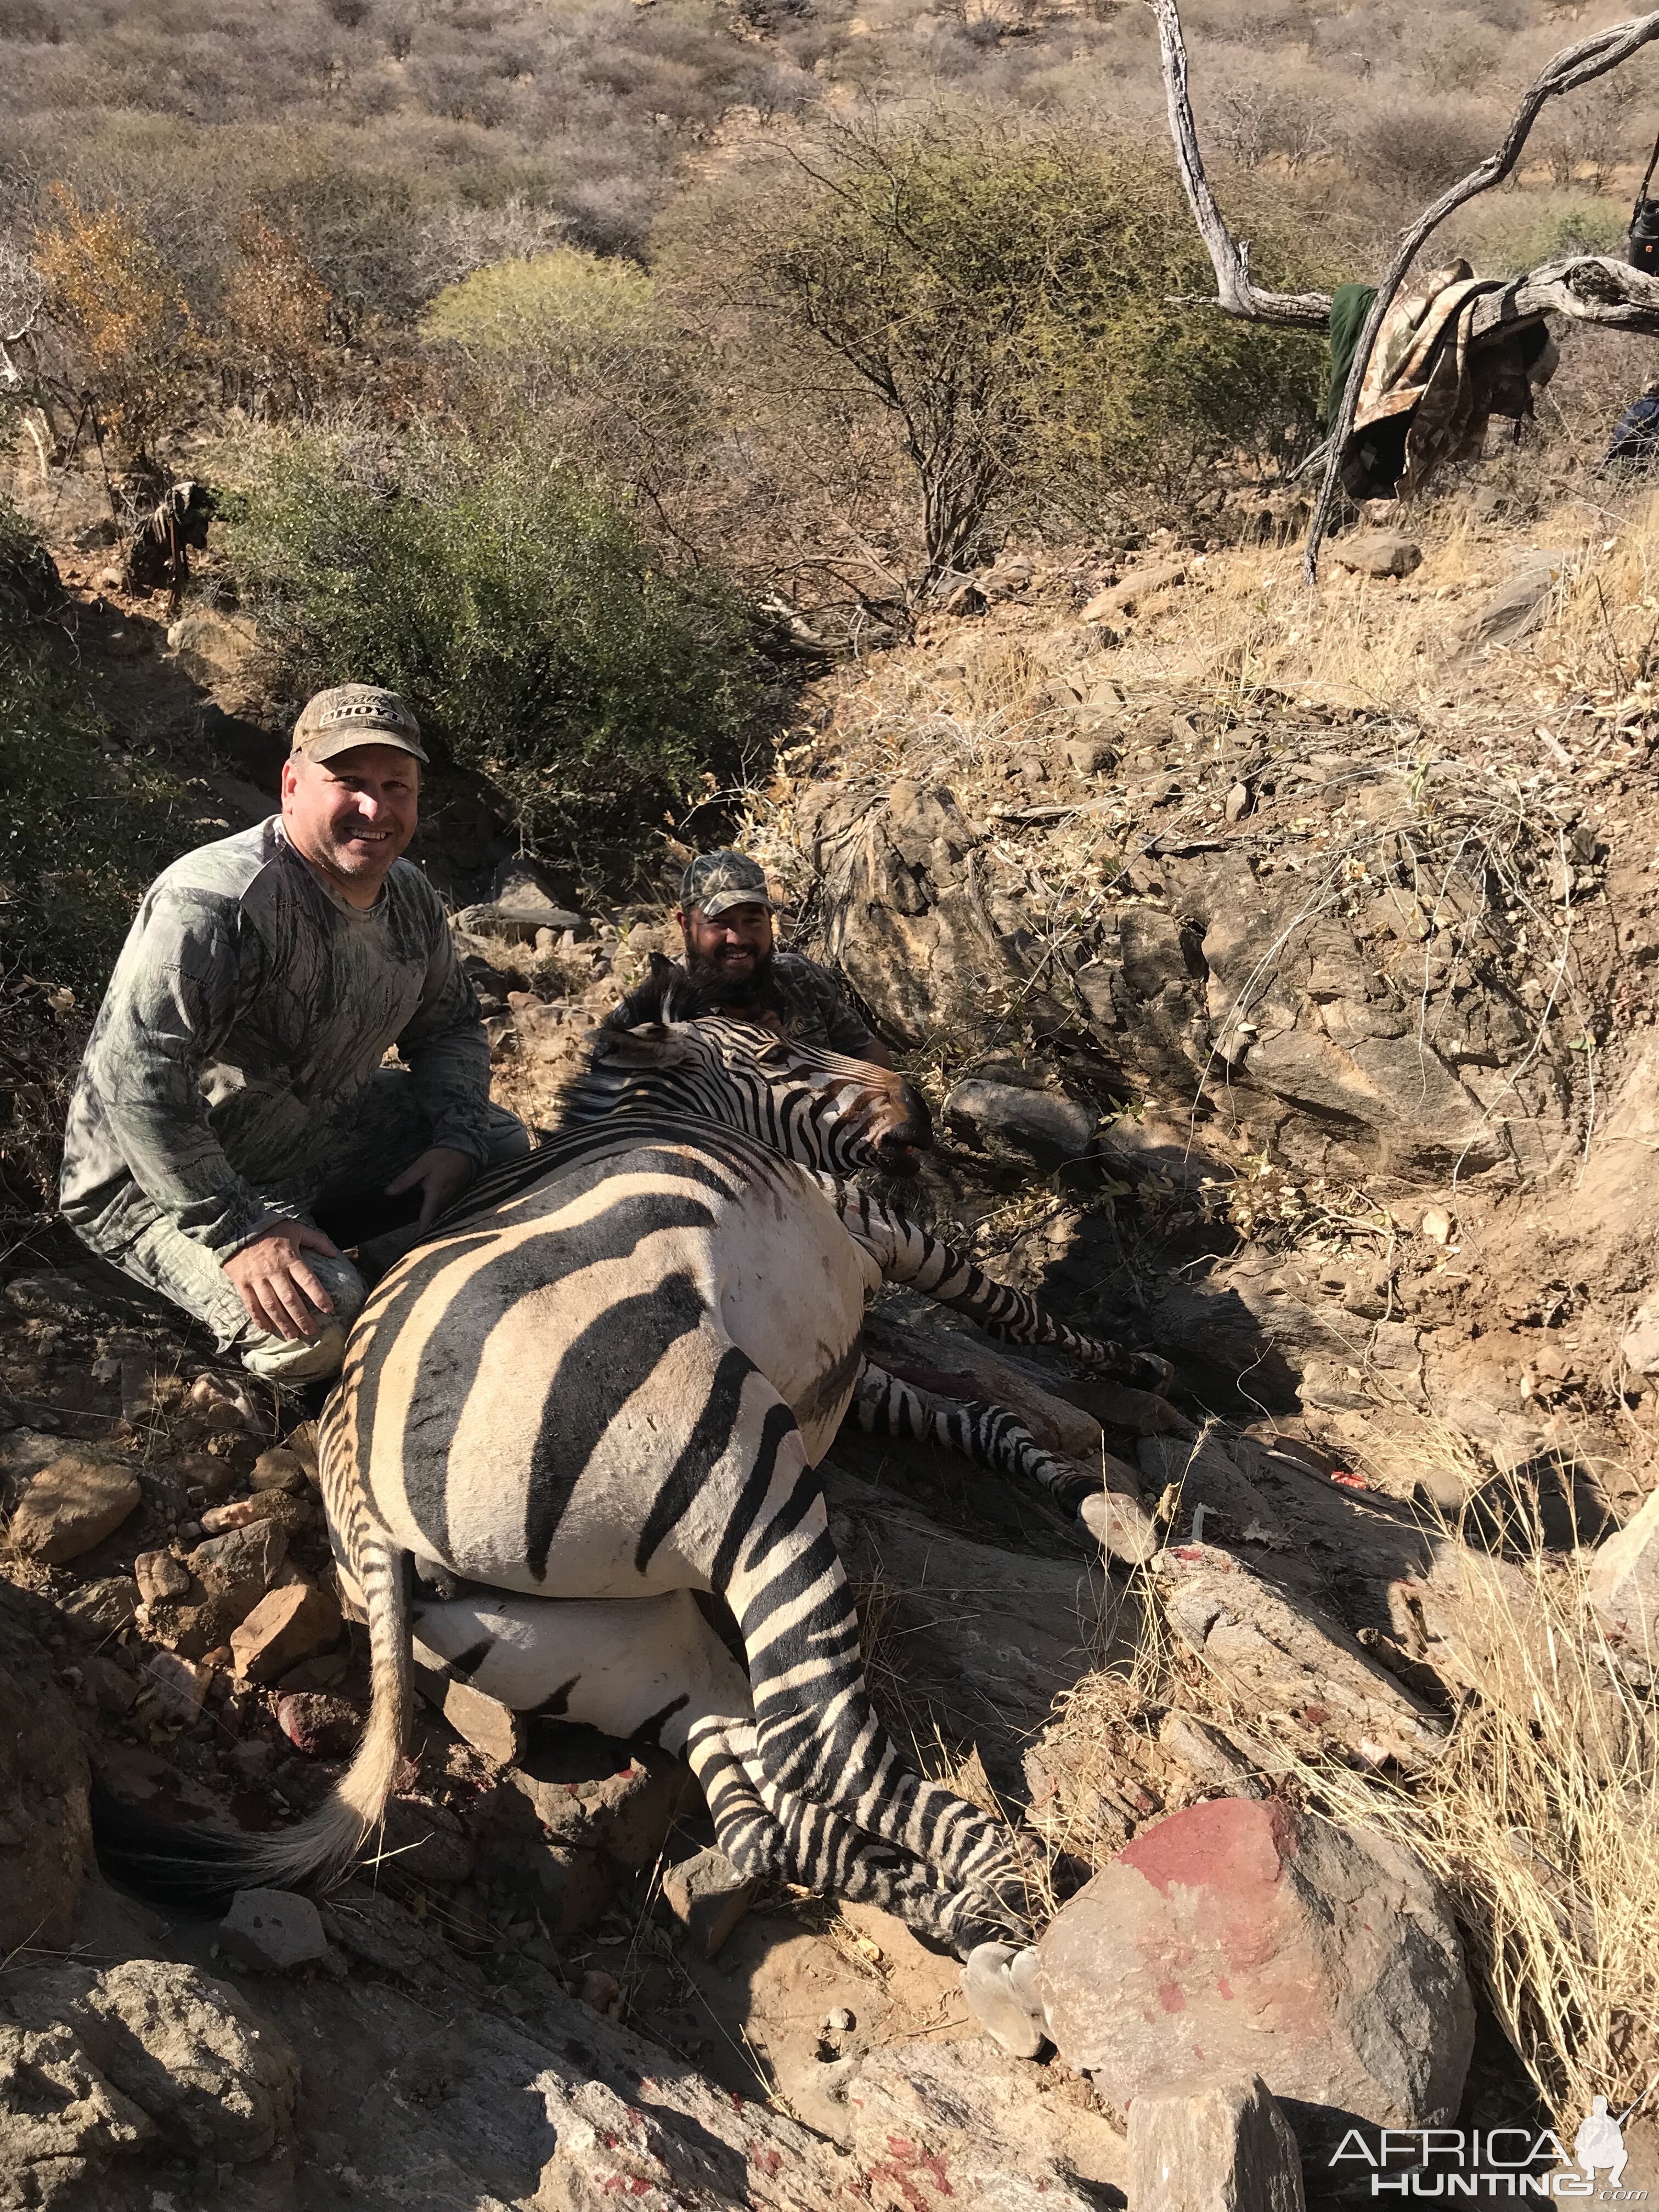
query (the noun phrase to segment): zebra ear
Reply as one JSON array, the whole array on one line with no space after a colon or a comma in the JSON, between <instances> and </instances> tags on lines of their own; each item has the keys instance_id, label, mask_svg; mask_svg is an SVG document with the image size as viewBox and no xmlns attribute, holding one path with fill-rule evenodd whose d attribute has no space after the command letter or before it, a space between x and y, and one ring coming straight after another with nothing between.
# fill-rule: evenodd
<instances>
[{"instance_id":1,"label":"zebra ear","mask_svg":"<svg viewBox=\"0 0 1659 2212\"><path fill-rule=\"evenodd\" d=\"M689 1054L686 1042L661 1023L648 1023L629 1030L599 1029L591 1034L590 1055L592 1064L605 1063L622 1069L663 1068L682 1063Z\"/></svg>"}]
</instances>

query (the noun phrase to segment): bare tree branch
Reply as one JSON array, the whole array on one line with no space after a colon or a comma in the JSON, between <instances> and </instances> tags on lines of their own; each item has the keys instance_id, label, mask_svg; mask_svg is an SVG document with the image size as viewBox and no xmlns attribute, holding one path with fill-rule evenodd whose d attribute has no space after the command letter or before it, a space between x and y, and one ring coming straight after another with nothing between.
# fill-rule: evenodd
<instances>
[{"instance_id":1,"label":"bare tree branch","mask_svg":"<svg viewBox=\"0 0 1659 2212\"><path fill-rule=\"evenodd\" d=\"M1358 340L1350 374L1332 434L1329 453L1304 551L1304 574L1310 584L1316 580L1318 554L1334 501L1344 451L1352 433L1364 374L1382 324L1418 251L1446 216L1509 176L1518 160L1537 116L1549 99L1567 93L1620 65L1659 35L1658 10L1597 33L1556 53L1530 85L1499 148L1462 180L1449 187L1404 233ZM1158 7L1174 9L1176 0L1156 0ZM1565 287L1571 297L1579 297L1576 283ZM1617 264L1580 263L1578 270Z\"/></svg>"},{"instance_id":2,"label":"bare tree branch","mask_svg":"<svg viewBox=\"0 0 1659 2212\"><path fill-rule=\"evenodd\" d=\"M1530 85L1498 149L1433 203L1404 234L1359 337L1337 422L1324 448L1324 474L1304 558L1307 580L1313 582L1367 365L1381 325L1419 249L1446 216L1512 173L1543 105L1614 70L1659 35L1659 10L1593 34L1557 53ZM1241 319L1291 326L1326 327L1332 303L1328 295L1274 293L1254 284L1249 271L1249 244L1234 238L1215 201L1203 165L1188 84L1188 60L1177 0L1147 0L1158 23L1170 131L1184 191L1216 275L1215 299L1179 302L1210 305ZM1635 334L1659 335L1659 281L1609 257L1585 256L1545 265L1482 297L1470 325L1472 342L1500 342L1522 325L1550 315Z\"/></svg>"},{"instance_id":3,"label":"bare tree branch","mask_svg":"<svg viewBox=\"0 0 1659 2212\"><path fill-rule=\"evenodd\" d=\"M1228 313L1248 319L1319 328L1328 325L1331 305L1328 295L1269 293L1255 285L1249 273L1249 242L1235 240L1214 200L1202 162L1188 84L1188 59L1177 0L1149 0L1158 24L1170 130L1183 189L1215 270L1218 303Z\"/></svg>"}]
</instances>

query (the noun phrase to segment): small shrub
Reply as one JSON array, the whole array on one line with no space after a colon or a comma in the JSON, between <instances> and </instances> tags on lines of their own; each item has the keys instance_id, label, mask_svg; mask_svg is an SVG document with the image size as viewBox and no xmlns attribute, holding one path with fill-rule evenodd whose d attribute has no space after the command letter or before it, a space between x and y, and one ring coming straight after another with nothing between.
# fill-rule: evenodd
<instances>
[{"instance_id":1,"label":"small shrub","mask_svg":"<svg viewBox=\"0 0 1659 2212\"><path fill-rule=\"evenodd\" d=\"M637 846L645 824L705 775L734 773L757 734L757 697L744 615L733 593L716 580L670 574L614 499L526 450L484 455L425 441L378 473L317 442L296 444L278 457L231 526L232 551L258 601L296 691L343 680L381 681L403 693L459 762L485 775L511 805L527 838L562 842L582 861Z\"/></svg>"},{"instance_id":2,"label":"small shrub","mask_svg":"<svg viewBox=\"0 0 1659 2212\"><path fill-rule=\"evenodd\" d=\"M153 244L127 212L112 205L88 210L67 184L51 188L52 216L37 245L33 264L45 290L46 307L65 351L69 379L129 457L140 463L151 459L153 441L188 405L192 371L202 358L199 334L182 289Z\"/></svg>"},{"instance_id":3,"label":"small shrub","mask_svg":"<svg viewBox=\"0 0 1659 2212\"><path fill-rule=\"evenodd\" d=\"M145 884L179 848L182 788L152 764L116 750L101 716L57 650L61 639L13 616L0 625L0 968L85 992L100 989ZM29 558L33 536L15 512L0 507L0 563Z\"/></svg>"}]
</instances>

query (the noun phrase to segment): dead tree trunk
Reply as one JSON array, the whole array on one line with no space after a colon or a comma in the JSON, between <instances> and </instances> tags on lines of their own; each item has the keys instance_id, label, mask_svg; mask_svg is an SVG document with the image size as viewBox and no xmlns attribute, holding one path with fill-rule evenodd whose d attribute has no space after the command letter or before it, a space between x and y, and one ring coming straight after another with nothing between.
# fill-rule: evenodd
<instances>
[{"instance_id":1,"label":"dead tree trunk","mask_svg":"<svg viewBox=\"0 0 1659 2212\"><path fill-rule=\"evenodd\" d=\"M1352 428L1365 371L1382 324L1419 250L1449 214L1511 174L1545 102L1611 71L1659 36L1659 9L1595 33L1556 54L1530 85L1500 146L1472 172L1442 194L1403 234L1361 332L1330 442L1304 554L1306 580L1316 580L1318 555L1334 503L1343 453ZM1249 276L1248 244L1235 239L1217 206L1204 169L1187 82L1187 56L1177 0L1148 0L1158 22L1172 141L1186 196L1215 271L1217 293L1206 304L1243 319L1307 328L1328 323L1331 303L1327 295L1272 293L1256 286ZM1659 281L1609 257L1583 257L1543 266L1483 299L1474 318L1474 337L1508 337L1518 326L1551 314L1644 335L1659 335Z\"/></svg>"}]
</instances>

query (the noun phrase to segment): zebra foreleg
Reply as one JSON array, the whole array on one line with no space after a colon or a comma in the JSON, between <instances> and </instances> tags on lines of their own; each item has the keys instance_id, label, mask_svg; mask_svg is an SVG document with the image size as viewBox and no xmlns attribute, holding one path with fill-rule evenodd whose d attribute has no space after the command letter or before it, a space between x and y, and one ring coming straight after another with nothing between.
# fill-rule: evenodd
<instances>
[{"instance_id":1,"label":"zebra foreleg","mask_svg":"<svg viewBox=\"0 0 1659 2212\"><path fill-rule=\"evenodd\" d=\"M822 1172L817 1178L854 1241L876 1261L886 1280L910 1285L944 1305L966 1315L993 1336L1012 1342L1053 1346L1075 1358L1144 1389L1163 1392L1174 1378L1173 1364L1157 1355L1078 1333L1025 1293L995 1282L966 1256L852 1185Z\"/></svg>"},{"instance_id":2,"label":"zebra foreleg","mask_svg":"<svg viewBox=\"0 0 1659 2212\"><path fill-rule=\"evenodd\" d=\"M1075 1514L1086 1497L1102 1489L1102 1480L1078 1463L1048 1452L1009 1409L984 1401L957 1401L936 1395L896 1376L866 1358L862 1364L854 1392L854 1411L866 1431L937 1443L1000 1475L1035 1484L1066 1514Z\"/></svg>"}]
</instances>

